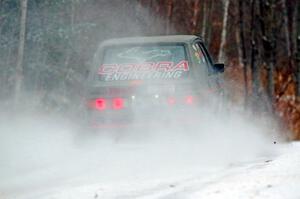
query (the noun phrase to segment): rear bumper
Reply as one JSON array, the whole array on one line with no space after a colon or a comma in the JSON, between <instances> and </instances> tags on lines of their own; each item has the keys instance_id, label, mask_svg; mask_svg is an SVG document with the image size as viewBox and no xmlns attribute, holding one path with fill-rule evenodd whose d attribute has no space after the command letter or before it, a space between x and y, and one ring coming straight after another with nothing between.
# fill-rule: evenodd
<instances>
[{"instance_id":1,"label":"rear bumper","mask_svg":"<svg viewBox=\"0 0 300 199\"><path fill-rule=\"evenodd\" d=\"M173 128L183 127L186 128L192 128L196 127L202 123L201 120L202 120L200 116L196 114L192 114L189 112L179 111L181 112L171 112L173 113L167 112L171 115L164 115L163 110L161 113L157 112L155 113L151 112L151 114L147 113L140 113L131 115L126 113L102 115L98 114L91 116L88 121L88 125L90 129L109 130L124 130L141 129L145 130L150 129Z\"/></svg>"}]
</instances>

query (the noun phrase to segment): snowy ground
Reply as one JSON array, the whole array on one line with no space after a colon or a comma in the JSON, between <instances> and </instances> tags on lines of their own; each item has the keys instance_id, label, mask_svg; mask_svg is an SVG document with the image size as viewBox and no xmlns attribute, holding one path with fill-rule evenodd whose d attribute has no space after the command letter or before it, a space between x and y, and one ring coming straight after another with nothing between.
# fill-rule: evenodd
<instances>
[{"instance_id":1,"label":"snowy ground","mask_svg":"<svg viewBox=\"0 0 300 199\"><path fill-rule=\"evenodd\" d=\"M248 126L242 121L235 120L231 126L229 121L224 125L211 125L196 130L202 133L177 132L173 128L151 134L120 136L110 136L104 135L86 138L72 135L73 129L66 124L61 124L54 120L38 116L39 120L25 117L0 124L0 199L45 199L122 198L212 198L300 198L300 143L296 142L287 144L273 144L273 140L261 136L261 132L266 129Z\"/></svg>"}]
</instances>

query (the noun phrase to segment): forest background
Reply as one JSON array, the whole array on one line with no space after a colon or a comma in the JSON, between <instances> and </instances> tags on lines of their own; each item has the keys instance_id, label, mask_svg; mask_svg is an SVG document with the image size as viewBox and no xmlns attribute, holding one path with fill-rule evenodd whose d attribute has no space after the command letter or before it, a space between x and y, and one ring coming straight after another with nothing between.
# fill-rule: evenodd
<instances>
[{"instance_id":1,"label":"forest background","mask_svg":"<svg viewBox=\"0 0 300 199\"><path fill-rule=\"evenodd\" d=\"M87 72L99 43L106 39L119 37L182 34L194 34L202 37L214 58L215 62L224 62L226 66L225 78L230 91L229 97L233 102L246 108L251 107L260 111L270 113L286 128L291 132L289 139L300 139L300 2L296 0L108 0L0 0L0 100L1 108L8 109L23 106L38 106L46 111L71 112L83 99L84 84Z\"/></svg>"}]
</instances>

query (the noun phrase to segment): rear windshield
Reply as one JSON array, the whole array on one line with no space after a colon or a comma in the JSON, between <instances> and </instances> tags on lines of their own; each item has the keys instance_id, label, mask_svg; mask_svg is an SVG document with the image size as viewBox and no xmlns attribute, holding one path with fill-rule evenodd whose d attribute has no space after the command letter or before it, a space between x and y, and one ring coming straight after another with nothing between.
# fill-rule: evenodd
<instances>
[{"instance_id":1,"label":"rear windshield","mask_svg":"<svg viewBox=\"0 0 300 199\"><path fill-rule=\"evenodd\" d=\"M190 69L184 46L184 45L175 44L171 45L156 45L134 46L119 46L109 47L105 49L102 63L97 72L97 79L101 81L117 81L140 80L171 80L187 78L189 74Z\"/></svg>"}]
</instances>

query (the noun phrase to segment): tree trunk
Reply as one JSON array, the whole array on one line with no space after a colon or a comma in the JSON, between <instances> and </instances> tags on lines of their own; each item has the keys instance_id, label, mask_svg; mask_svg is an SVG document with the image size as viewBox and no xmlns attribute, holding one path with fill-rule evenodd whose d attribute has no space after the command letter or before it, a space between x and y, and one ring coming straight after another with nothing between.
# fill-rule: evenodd
<instances>
[{"instance_id":1,"label":"tree trunk","mask_svg":"<svg viewBox=\"0 0 300 199\"><path fill-rule=\"evenodd\" d=\"M294 58L293 62L295 63L295 58L297 51L297 17L298 13L297 6L299 3L299 1L296 1L294 5L294 10L292 18L292 36L290 37L291 41L292 56Z\"/></svg>"},{"instance_id":2,"label":"tree trunk","mask_svg":"<svg viewBox=\"0 0 300 199\"><path fill-rule=\"evenodd\" d=\"M202 20L203 18L202 25L202 31L201 29L202 34L201 32L202 39L205 39L207 26L208 15L207 8L207 4L206 0L204 0L203 3L203 15Z\"/></svg>"},{"instance_id":3,"label":"tree trunk","mask_svg":"<svg viewBox=\"0 0 300 199\"><path fill-rule=\"evenodd\" d=\"M207 18L208 21L206 23L207 27L206 28L206 40L207 46L210 46L211 42L212 25L211 21L209 19L211 19L214 13L213 14L214 8L215 3L214 3L210 0L209 1L208 16L208 20ZM209 22L211 23L208 23Z\"/></svg>"},{"instance_id":4,"label":"tree trunk","mask_svg":"<svg viewBox=\"0 0 300 199\"><path fill-rule=\"evenodd\" d=\"M255 100L256 99L257 99L259 91L259 79L260 81L258 69L256 61L257 50L256 37L256 28L255 24L256 20L255 14L256 6L256 0L252 0L251 3L251 68L252 86L252 94Z\"/></svg>"},{"instance_id":5,"label":"tree trunk","mask_svg":"<svg viewBox=\"0 0 300 199\"><path fill-rule=\"evenodd\" d=\"M26 25L27 5L27 0L20 0L21 6L21 12L20 25L19 42L17 58L16 72L15 77L15 95L14 99L15 105L18 105L18 101L20 100L20 94L23 81L23 67L24 51L25 43Z\"/></svg>"},{"instance_id":6,"label":"tree trunk","mask_svg":"<svg viewBox=\"0 0 300 199\"><path fill-rule=\"evenodd\" d=\"M299 98L300 94L300 4L298 1L297 3L297 45L296 62L297 63L296 70L297 68L296 73L296 94Z\"/></svg>"},{"instance_id":7,"label":"tree trunk","mask_svg":"<svg viewBox=\"0 0 300 199\"><path fill-rule=\"evenodd\" d=\"M291 53L292 55L291 51L290 38L289 30L288 15L286 4L286 0L281 0L282 7L283 11L283 20L284 24L283 26L285 35L286 49L287 55L290 60L291 57Z\"/></svg>"},{"instance_id":8,"label":"tree trunk","mask_svg":"<svg viewBox=\"0 0 300 199\"><path fill-rule=\"evenodd\" d=\"M276 95L275 90L275 79L274 81L275 75L276 58L277 50L276 51L277 43L277 32L279 31L276 25L276 21L278 20L276 17L275 8L274 8L276 3L274 1L272 8L272 13L271 32L270 32L272 51L271 49L270 65L269 84L269 99L271 103L271 106L270 106L272 110L270 111L274 112L275 108ZM291 61L290 64L292 63Z\"/></svg>"},{"instance_id":9,"label":"tree trunk","mask_svg":"<svg viewBox=\"0 0 300 199\"><path fill-rule=\"evenodd\" d=\"M4 71L3 69L3 73L0 69L1 74L0 75L0 89L1 89L0 91L3 91L5 90L5 84L6 80L5 82L6 74L5 75L6 71L6 66L7 66L6 64ZM2 19L3 21L1 14L0 16L0 38L2 35ZM0 13L2 13L2 6L1 8L2 1L0 0ZM7 60L7 56L6 56L1 55L0 58L1 59L4 59L2 58L6 57ZM0 66L1 68L2 63L4 65L5 65L5 62L1 63L2 62L0 59L0 64L1 64ZM1 95L2 93L0 92L0 97L2 97Z\"/></svg>"},{"instance_id":10,"label":"tree trunk","mask_svg":"<svg viewBox=\"0 0 300 199\"><path fill-rule=\"evenodd\" d=\"M243 67L243 71L244 87L244 95L245 99L244 103L246 107L248 104L248 100L247 102L248 96L248 76L247 61L246 52L245 41L244 28L245 30L244 23L244 8L243 10L244 4L244 0L239 0L239 38L240 42L238 44L240 47L240 57L241 63Z\"/></svg>"},{"instance_id":11,"label":"tree trunk","mask_svg":"<svg viewBox=\"0 0 300 199\"><path fill-rule=\"evenodd\" d=\"M198 25L197 26L198 22L198 18L200 7L200 0L196 0L194 1L193 10L192 25L192 34L196 34Z\"/></svg>"},{"instance_id":12,"label":"tree trunk","mask_svg":"<svg viewBox=\"0 0 300 199\"><path fill-rule=\"evenodd\" d=\"M57 99L63 102L64 102L65 98L66 100L68 95L68 90L71 89L67 87L67 84L70 83L70 78L69 76L72 69L70 65L70 61L72 56L72 49L71 47L67 50L64 63L64 68L65 68L64 72L65 72L61 87L62 91L62 95L60 99ZM69 2L71 3L70 8L71 6L70 15L71 34L71 35L73 46L77 44L73 43L77 40L74 39L74 32L75 18L76 6L75 8L76 1L72 0Z\"/></svg>"},{"instance_id":13,"label":"tree trunk","mask_svg":"<svg viewBox=\"0 0 300 199\"><path fill-rule=\"evenodd\" d=\"M223 16L223 24L221 36L221 40L219 52L218 57L218 61L220 62L224 62L225 60L225 56L224 47L226 42L227 30L227 23L228 15L228 11L230 0L223 0L224 13Z\"/></svg>"},{"instance_id":14,"label":"tree trunk","mask_svg":"<svg viewBox=\"0 0 300 199\"><path fill-rule=\"evenodd\" d=\"M260 22L262 35L263 53L262 57L263 63L263 64L266 68L267 72L267 82L266 89L270 104L271 102L272 107L275 101L274 86L274 79L275 55L276 51L275 46L276 48L275 37L276 32L275 27L276 27L275 22L276 22L274 10L274 3L272 0L267 2L263 0L260 0Z\"/></svg>"},{"instance_id":15,"label":"tree trunk","mask_svg":"<svg viewBox=\"0 0 300 199\"><path fill-rule=\"evenodd\" d=\"M170 34L171 32L171 21L172 17L173 5L173 0L168 0L167 3L167 9L166 24L166 35Z\"/></svg>"},{"instance_id":16,"label":"tree trunk","mask_svg":"<svg viewBox=\"0 0 300 199\"><path fill-rule=\"evenodd\" d=\"M283 22L285 37L286 48L287 56L289 67L290 69L294 68L294 61L292 56L294 55L293 52L293 39L291 38L291 34L293 37L293 32L292 30L290 34L289 25L289 19L287 7L286 0L281 0L282 7L283 13Z\"/></svg>"}]
</instances>

